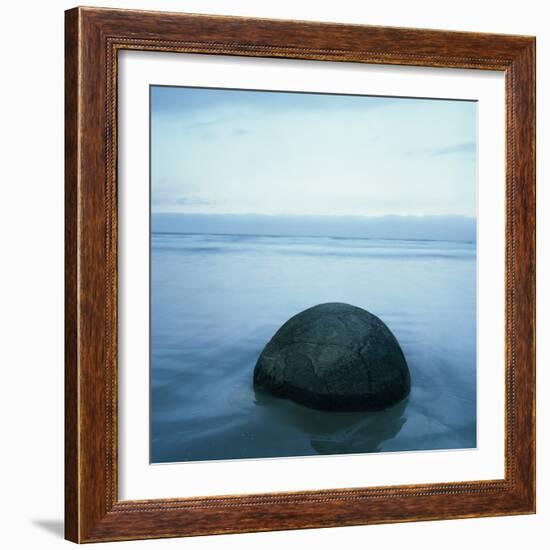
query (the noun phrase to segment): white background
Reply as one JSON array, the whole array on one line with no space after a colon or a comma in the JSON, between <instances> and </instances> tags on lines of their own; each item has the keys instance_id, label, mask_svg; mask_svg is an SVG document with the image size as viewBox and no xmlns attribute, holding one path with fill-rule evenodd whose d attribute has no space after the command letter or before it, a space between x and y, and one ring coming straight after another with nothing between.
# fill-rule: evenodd
<instances>
[{"instance_id":1,"label":"white background","mask_svg":"<svg viewBox=\"0 0 550 550\"><path fill-rule=\"evenodd\" d=\"M2 77L0 115L3 198L0 202L0 232L4 254L2 258L0 311L3 377L1 388L2 448L0 469L2 546L9 549L70 547L62 538L63 490L63 10L74 5L68 1L15 3L2 6ZM520 4L504 0L485 2L467 0L446 4L439 1L407 0L369 3L350 0L302 2L284 0L259 2L252 0L228 1L109 1L110 6L119 7L303 19L537 35L538 97L538 297L538 515L530 516L316 530L123 543L119 547L168 548L266 548L316 546L371 546L445 549L490 545L510 549L528 545L532 549L546 548L550 521L550 478L547 473L550 444L548 387L550 380L543 366L549 350L542 337L548 330L548 293L542 283L550 260L550 247L547 242L549 224L541 214L550 210L550 195L542 189L549 163L542 152L550 150L548 101L550 94L550 25L544 2L524 0Z\"/></svg>"}]
</instances>

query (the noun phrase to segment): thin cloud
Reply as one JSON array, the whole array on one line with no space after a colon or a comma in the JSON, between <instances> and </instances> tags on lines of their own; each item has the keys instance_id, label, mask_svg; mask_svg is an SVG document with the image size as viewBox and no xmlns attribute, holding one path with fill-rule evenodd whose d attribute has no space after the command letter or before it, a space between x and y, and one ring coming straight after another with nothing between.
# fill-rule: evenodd
<instances>
[{"instance_id":1,"label":"thin cloud","mask_svg":"<svg viewBox=\"0 0 550 550\"><path fill-rule=\"evenodd\" d=\"M464 154L472 154L476 153L477 149L476 143L472 142L468 142L453 146L443 147L434 150L433 153L435 155L441 155Z\"/></svg>"},{"instance_id":2,"label":"thin cloud","mask_svg":"<svg viewBox=\"0 0 550 550\"><path fill-rule=\"evenodd\" d=\"M441 156L448 155L471 154L475 154L477 150L477 146L475 142L468 142L450 146L429 148L427 149L414 149L406 152L407 155L424 155Z\"/></svg>"},{"instance_id":3,"label":"thin cloud","mask_svg":"<svg viewBox=\"0 0 550 550\"><path fill-rule=\"evenodd\" d=\"M201 197L192 196L190 197L180 197L174 202L179 205L190 206L199 206L212 205L217 204L216 201L209 200Z\"/></svg>"}]
</instances>

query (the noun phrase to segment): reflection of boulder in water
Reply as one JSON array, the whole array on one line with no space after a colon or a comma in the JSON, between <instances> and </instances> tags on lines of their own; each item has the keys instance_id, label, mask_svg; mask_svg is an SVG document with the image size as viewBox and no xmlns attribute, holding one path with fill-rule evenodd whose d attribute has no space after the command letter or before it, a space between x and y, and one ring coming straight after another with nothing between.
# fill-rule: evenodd
<instances>
[{"instance_id":1,"label":"reflection of boulder in water","mask_svg":"<svg viewBox=\"0 0 550 550\"><path fill-rule=\"evenodd\" d=\"M398 342L387 326L377 317L363 309L343 303L327 303L312 307L296 315L283 324L263 350L257 362L254 372L254 387L268 391L274 396L284 397L311 408L323 410L350 411L380 410L391 406L406 397L410 390L410 377L407 364Z\"/></svg>"},{"instance_id":2,"label":"reflection of boulder in water","mask_svg":"<svg viewBox=\"0 0 550 550\"><path fill-rule=\"evenodd\" d=\"M281 425L290 426L298 432L302 434L304 438L318 454L334 454L378 452L384 442L393 438L398 434L406 421L406 410L409 399L405 399L393 406L382 411L366 412L343 412L315 410L295 403L289 400L283 400L273 396L262 390L255 388L255 404L263 409L263 414L274 426Z\"/></svg>"},{"instance_id":3,"label":"reflection of boulder in water","mask_svg":"<svg viewBox=\"0 0 550 550\"><path fill-rule=\"evenodd\" d=\"M355 453L377 452L381 450L381 444L397 435L401 430L406 421L404 413L408 400L407 399L381 412L366 413L362 419L346 427L332 433L311 437L311 446L320 454L332 454Z\"/></svg>"}]
</instances>

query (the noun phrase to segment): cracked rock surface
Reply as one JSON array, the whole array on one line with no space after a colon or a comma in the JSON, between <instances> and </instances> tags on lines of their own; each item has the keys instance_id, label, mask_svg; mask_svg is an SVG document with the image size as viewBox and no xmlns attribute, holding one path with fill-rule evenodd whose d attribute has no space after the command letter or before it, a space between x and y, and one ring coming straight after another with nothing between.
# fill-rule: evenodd
<instances>
[{"instance_id":1,"label":"cracked rock surface","mask_svg":"<svg viewBox=\"0 0 550 550\"><path fill-rule=\"evenodd\" d=\"M386 325L376 316L363 309L343 303L325 303L307 309L289 319L276 333L261 353L254 371L254 383L255 387L315 409L347 411L380 410L392 405L406 397L410 390L410 374L405 358L397 340Z\"/></svg>"}]
</instances>

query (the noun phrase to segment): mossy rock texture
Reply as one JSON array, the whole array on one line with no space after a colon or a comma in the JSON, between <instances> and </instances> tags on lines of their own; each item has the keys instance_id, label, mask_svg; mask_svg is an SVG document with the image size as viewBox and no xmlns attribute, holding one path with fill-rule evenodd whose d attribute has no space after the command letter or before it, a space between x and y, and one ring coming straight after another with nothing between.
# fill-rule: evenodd
<instances>
[{"instance_id":1,"label":"mossy rock texture","mask_svg":"<svg viewBox=\"0 0 550 550\"><path fill-rule=\"evenodd\" d=\"M315 409L343 411L363 411L384 409L404 399L410 392L410 375L406 360L397 340L387 326L376 316L361 308L343 303L324 303L300 312L283 324L262 351L254 370L254 384L256 388Z\"/></svg>"}]
</instances>

